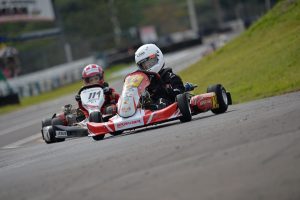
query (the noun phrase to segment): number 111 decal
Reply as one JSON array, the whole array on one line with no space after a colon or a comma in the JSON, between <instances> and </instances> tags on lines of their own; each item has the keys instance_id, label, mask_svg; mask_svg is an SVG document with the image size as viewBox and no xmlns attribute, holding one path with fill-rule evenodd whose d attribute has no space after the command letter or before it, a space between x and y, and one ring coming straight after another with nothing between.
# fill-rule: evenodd
<instances>
[{"instance_id":1,"label":"number 111 decal","mask_svg":"<svg viewBox=\"0 0 300 200\"><path fill-rule=\"evenodd\" d=\"M91 92L89 95L88 99L92 99L90 98L94 99L97 94L98 98L100 98L101 91L100 93L100 91L98 92Z\"/></svg>"}]
</instances>

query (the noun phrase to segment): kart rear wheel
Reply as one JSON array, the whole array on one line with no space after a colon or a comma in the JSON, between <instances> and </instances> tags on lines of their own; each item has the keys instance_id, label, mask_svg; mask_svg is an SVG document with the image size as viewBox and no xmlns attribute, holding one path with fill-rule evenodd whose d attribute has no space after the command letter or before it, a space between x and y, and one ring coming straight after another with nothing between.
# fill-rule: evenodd
<instances>
[{"instance_id":1,"label":"kart rear wheel","mask_svg":"<svg viewBox=\"0 0 300 200\"><path fill-rule=\"evenodd\" d=\"M99 112L95 111L95 112L90 113L89 118L89 122L94 122L99 123L103 122L102 114ZM105 135L103 134L101 135L97 135L92 137L94 140L99 141L99 140L103 140L103 139Z\"/></svg>"},{"instance_id":2,"label":"kart rear wheel","mask_svg":"<svg viewBox=\"0 0 300 200\"><path fill-rule=\"evenodd\" d=\"M178 107L182 115L179 119L180 119L181 122L186 122L191 121L192 118L190 104L188 99L189 99L187 95L187 93L182 93L184 94L178 94L176 97L178 105Z\"/></svg>"},{"instance_id":3,"label":"kart rear wheel","mask_svg":"<svg viewBox=\"0 0 300 200\"><path fill-rule=\"evenodd\" d=\"M59 118L56 117L52 119L52 128L53 126L54 125L64 125L64 122ZM55 131L53 127L53 133L54 131L53 135L54 133L54 137L56 141L57 142L61 142L65 141L65 138L55 138Z\"/></svg>"},{"instance_id":4,"label":"kart rear wheel","mask_svg":"<svg viewBox=\"0 0 300 200\"><path fill-rule=\"evenodd\" d=\"M217 99L218 105L219 103L219 108L211 109L211 111L215 114L219 114L223 113L227 111L229 102L228 100L226 91L224 87L220 84L216 84L208 87L207 90L208 94L210 92L215 92Z\"/></svg>"}]
</instances>

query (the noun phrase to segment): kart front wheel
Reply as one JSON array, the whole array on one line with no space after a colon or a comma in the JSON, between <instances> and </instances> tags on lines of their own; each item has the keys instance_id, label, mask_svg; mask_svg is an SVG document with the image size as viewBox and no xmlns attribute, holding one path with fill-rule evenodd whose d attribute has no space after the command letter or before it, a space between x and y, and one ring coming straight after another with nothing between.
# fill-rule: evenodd
<instances>
[{"instance_id":1,"label":"kart front wheel","mask_svg":"<svg viewBox=\"0 0 300 200\"><path fill-rule=\"evenodd\" d=\"M99 112L95 111L95 112L90 113L89 118L89 122L92 122L99 123L103 122L102 114ZM98 135L91 137L96 141L103 140L105 135L103 134L102 135Z\"/></svg>"},{"instance_id":2,"label":"kart front wheel","mask_svg":"<svg viewBox=\"0 0 300 200\"><path fill-rule=\"evenodd\" d=\"M47 126L49 127L43 127L42 131L42 135L45 142L47 144L55 143L56 142L55 133L52 126Z\"/></svg>"},{"instance_id":3,"label":"kart front wheel","mask_svg":"<svg viewBox=\"0 0 300 200\"><path fill-rule=\"evenodd\" d=\"M60 139L56 138L55 135L55 131L53 125L61 125L64 123L59 120L61 119L55 118L48 118L44 120L42 120L42 131L41 129L42 135L43 140L44 138L45 143L49 144L63 141L65 140L64 138Z\"/></svg>"},{"instance_id":4,"label":"kart front wheel","mask_svg":"<svg viewBox=\"0 0 300 200\"><path fill-rule=\"evenodd\" d=\"M215 114L220 114L226 112L228 108L229 102L227 95L227 93L224 87L220 84L216 84L208 87L207 90L208 94L210 92L215 92L219 106L218 108L212 109L210 110Z\"/></svg>"},{"instance_id":5,"label":"kart front wheel","mask_svg":"<svg viewBox=\"0 0 300 200\"><path fill-rule=\"evenodd\" d=\"M190 104L188 99L189 99L187 95L187 93L182 93L184 94L178 94L176 97L178 105L178 107L182 115L179 119L180 119L181 122L186 122L191 121L192 118Z\"/></svg>"},{"instance_id":6,"label":"kart front wheel","mask_svg":"<svg viewBox=\"0 0 300 200\"><path fill-rule=\"evenodd\" d=\"M47 143L46 140L48 139L49 135L45 136L46 133L44 132L49 130L47 129L49 128L45 128L48 126L52 126L51 125L52 118L47 118L43 120L42 121L42 127L41 131L43 140Z\"/></svg>"},{"instance_id":7,"label":"kart front wheel","mask_svg":"<svg viewBox=\"0 0 300 200\"><path fill-rule=\"evenodd\" d=\"M102 114L99 112L95 111L95 112L90 113L89 118L89 122L92 122L99 123L103 122Z\"/></svg>"},{"instance_id":8,"label":"kart front wheel","mask_svg":"<svg viewBox=\"0 0 300 200\"><path fill-rule=\"evenodd\" d=\"M114 136L117 136L122 134L124 132L122 131L117 131L109 133Z\"/></svg>"},{"instance_id":9,"label":"kart front wheel","mask_svg":"<svg viewBox=\"0 0 300 200\"><path fill-rule=\"evenodd\" d=\"M100 135L92 136L92 138L96 141L103 140L105 135L104 134Z\"/></svg>"}]
</instances>

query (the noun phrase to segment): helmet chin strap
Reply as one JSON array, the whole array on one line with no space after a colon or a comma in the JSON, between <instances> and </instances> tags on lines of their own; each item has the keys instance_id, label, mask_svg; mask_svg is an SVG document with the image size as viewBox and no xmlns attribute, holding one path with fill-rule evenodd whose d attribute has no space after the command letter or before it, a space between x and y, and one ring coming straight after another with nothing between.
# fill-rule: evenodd
<instances>
[{"instance_id":1,"label":"helmet chin strap","mask_svg":"<svg viewBox=\"0 0 300 200\"><path fill-rule=\"evenodd\" d=\"M162 67L159 72L165 67L165 62Z\"/></svg>"}]
</instances>

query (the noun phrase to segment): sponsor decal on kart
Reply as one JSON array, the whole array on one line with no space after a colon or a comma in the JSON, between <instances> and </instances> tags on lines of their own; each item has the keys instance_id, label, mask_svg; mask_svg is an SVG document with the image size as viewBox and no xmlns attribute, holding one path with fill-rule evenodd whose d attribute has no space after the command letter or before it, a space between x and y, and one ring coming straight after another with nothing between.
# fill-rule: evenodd
<instances>
[{"instance_id":1,"label":"sponsor decal on kart","mask_svg":"<svg viewBox=\"0 0 300 200\"><path fill-rule=\"evenodd\" d=\"M217 99L215 94L212 98L212 109L218 108L219 106L218 102L217 104Z\"/></svg>"},{"instance_id":2,"label":"sponsor decal on kart","mask_svg":"<svg viewBox=\"0 0 300 200\"><path fill-rule=\"evenodd\" d=\"M144 125L144 123L142 119L134 119L136 120L129 121L125 121L117 123L116 124L116 130L120 130L124 129L131 128Z\"/></svg>"},{"instance_id":3,"label":"sponsor decal on kart","mask_svg":"<svg viewBox=\"0 0 300 200\"><path fill-rule=\"evenodd\" d=\"M99 107L104 101L103 94L103 89L99 87L94 87L96 88L91 88L83 90L80 95L82 103L85 106L95 107Z\"/></svg>"},{"instance_id":4,"label":"sponsor decal on kart","mask_svg":"<svg viewBox=\"0 0 300 200\"><path fill-rule=\"evenodd\" d=\"M124 118L117 115L112 118L111 117L111 122L113 122L115 130L121 130L128 129L144 125L144 121L143 116L145 115L144 110L138 109L136 113L132 117L128 118Z\"/></svg>"},{"instance_id":5,"label":"sponsor decal on kart","mask_svg":"<svg viewBox=\"0 0 300 200\"><path fill-rule=\"evenodd\" d=\"M125 112L129 112L131 109L132 108L128 106L128 107L123 106L121 110L121 111L125 113ZM124 102L124 104L125 104L125 103Z\"/></svg>"},{"instance_id":6,"label":"sponsor decal on kart","mask_svg":"<svg viewBox=\"0 0 300 200\"><path fill-rule=\"evenodd\" d=\"M56 137L66 137L67 136L67 132L65 131L56 131Z\"/></svg>"},{"instance_id":7,"label":"sponsor decal on kart","mask_svg":"<svg viewBox=\"0 0 300 200\"><path fill-rule=\"evenodd\" d=\"M198 109L202 111L206 111L210 109L218 108L219 106L217 102L216 94L213 92L208 93L202 94L192 97L190 104L191 102L191 106L197 106Z\"/></svg>"},{"instance_id":8,"label":"sponsor decal on kart","mask_svg":"<svg viewBox=\"0 0 300 200\"><path fill-rule=\"evenodd\" d=\"M131 76L126 78L124 86L126 87L124 88L138 87L141 83L143 79L143 76L138 74L138 75Z\"/></svg>"}]
</instances>

